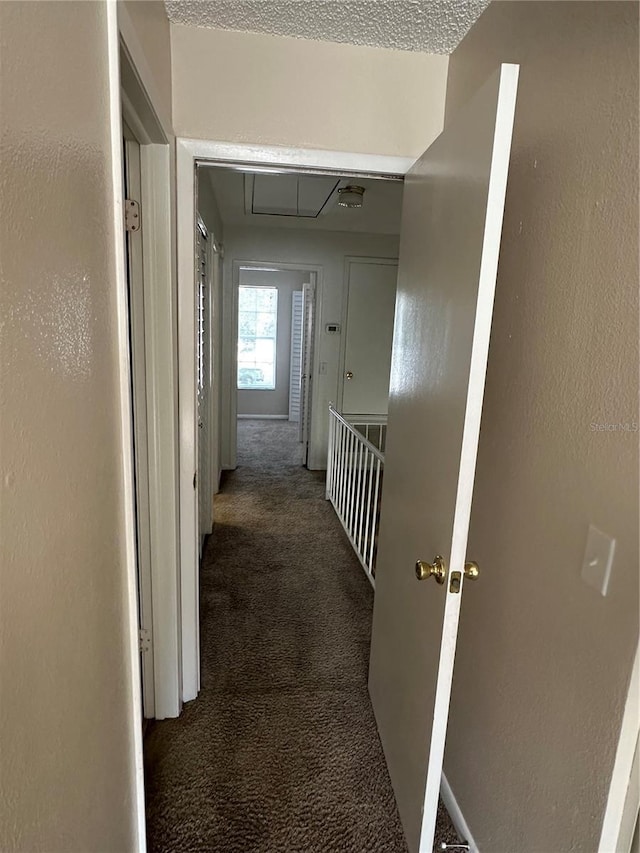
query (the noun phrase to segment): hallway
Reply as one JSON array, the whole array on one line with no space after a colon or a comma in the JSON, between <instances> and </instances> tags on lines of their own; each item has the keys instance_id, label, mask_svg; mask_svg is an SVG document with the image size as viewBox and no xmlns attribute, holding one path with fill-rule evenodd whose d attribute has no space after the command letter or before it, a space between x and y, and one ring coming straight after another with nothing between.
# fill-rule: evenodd
<instances>
[{"instance_id":1,"label":"hallway","mask_svg":"<svg viewBox=\"0 0 640 853\"><path fill-rule=\"evenodd\" d=\"M372 590L329 504L324 499L324 474L300 467L296 425L285 421L239 421L238 469L227 474L215 503L215 531L206 544L201 573L201 617L202 690L198 699L186 706L181 718L152 723L145 740L148 843L151 853L206 851L239 853L401 853L406 849L367 692ZM436 843L455 840L455 833L441 807Z\"/></svg>"}]
</instances>

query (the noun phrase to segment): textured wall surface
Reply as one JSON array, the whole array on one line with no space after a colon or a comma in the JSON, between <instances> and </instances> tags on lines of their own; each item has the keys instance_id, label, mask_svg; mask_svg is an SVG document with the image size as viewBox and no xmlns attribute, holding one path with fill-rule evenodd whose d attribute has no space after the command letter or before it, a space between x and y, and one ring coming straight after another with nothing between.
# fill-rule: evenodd
<instances>
[{"instance_id":1,"label":"textured wall surface","mask_svg":"<svg viewBox=\"0 0 640 853\"><path fill-rule=\"evenodd\" d=\"M106 6L101 2L0 2L0 162L0 253L2 268L2 354L1 461L2 467L0 611L0 816L0 848L4 851L79 853L134 850L136 838L129 660L127 638L114 258L108 100Z\"/></svg>"},{"instance_id":2,"label":"textured wall surface","mask_svg":"<svg viewBox=\"0 0 640 853\"><path fill-rule=\"evenodd\" d=\"M193 27L172 24L173 121L176 135L193 138L417 157L442 130L448 57Z\"/></svg>"},{"instance_id":3,"label":"textured wall surface","mask_svg":"<svg viewBox=\"0 0 640 853\"><path fill-rule=\"evenodd\" d=\"M489 0L365 0L268 0L203 0L167 0L166 7L171 21L178 24L281 35L301 38L440 54L451 53L487 5Z\"/></svg>"},{"instance_id":4,"label":"textured wall surface","mask_svg":"<svg viewBox=\"0 0 640 853\"><path fill-rule=\"evenodd\" d=\"M468 555L479 562L482 573L477 585L465 587L445 765L445 772L482 852L596 851L638 632L638 433L618 428L600 431L591 425L638 422L638 170L638 6L632 3L494 2L451 57L446 117L451 117L501 61L522 63ZM580 572L589 522L617 538L613 572L607 598L580 581Z\"/></svg>"}]
</instances>

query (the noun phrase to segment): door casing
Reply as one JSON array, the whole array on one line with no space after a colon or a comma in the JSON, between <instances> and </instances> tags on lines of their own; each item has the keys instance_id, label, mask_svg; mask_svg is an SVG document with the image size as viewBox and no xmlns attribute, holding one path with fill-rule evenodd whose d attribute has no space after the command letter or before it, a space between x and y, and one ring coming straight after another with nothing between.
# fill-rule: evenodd
<instances>
[{"instance_id":1,"label":"door casing","mask_svg":"<svg viewBox=\"0 0 640 853\"><path fill-rule=\"evenodd\" d=\"M380 178L402 179L414 162L412 158L245 144L179 138L176 143L178 291L178 349L179 421L180 571L180 622L182 679L181 684L181 701L189 701L197 697L200 687L198 586L199 582L198 505L197 488L193 489L193 479L197 466L196 363L194 342L196 318L194 268L196 209L196 191L195 168L200 163L258 171L262 169L304 172L359 177L367 175ZM316 325L320 320L321 311L316 311Z\"/></svg>"}]
</instances>

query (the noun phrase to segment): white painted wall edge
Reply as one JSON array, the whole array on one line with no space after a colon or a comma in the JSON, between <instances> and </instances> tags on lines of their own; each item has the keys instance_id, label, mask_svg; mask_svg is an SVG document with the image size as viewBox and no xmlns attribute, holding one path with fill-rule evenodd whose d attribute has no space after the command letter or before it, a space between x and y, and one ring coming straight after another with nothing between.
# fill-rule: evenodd
<instances>
[{"instance_id":1,"label":"white painted wall edge","mask_svg":"<svg viewBox=\"0 0 640 853\"><path fill-rule=\"evenodd\" d=\"M285 414L281 415L267 414L238 414L236 419L243 419L266 420L289 420L289 416Z\"/></svg>"},{"instance_id":2,"label":"white painted wall edge","mask_svg":"<svg viewBox=\"0 0 640 853\"><path fill-rule=\"evenodd\" d=\"M125 43L137 72L153 106L153 110L168 140L173 136L172 119L162 107L162 101L154 81L154 76L150 69L127 8L122 3L117 2L117 15L119 31Z\"/></svg>"},{"instance_id":3,"label":"white painted wall edge","mask_svg":"<svg viewBox=\"0 0 640 853\"><path fill-rule=\"evenodd\" d=\"M600 839L597 853L627 853L631 843L631 836L628 840L621 837L624 825L628 822L625 807L629 808L631 804L627 801L627 794L632 778L634 759L640 733L640 644L636 651L623 717Z\"/></svg>"},{"instance_id":4,"label":"white painted wall edge","mask_svg":"<svg viewBox=\"0 0 640 853\"><path fill-rule=\"evenodd\" d=\"M199 579L197 501L197 490L193 490L193 476L197 466L197 438L195 432L195 275L194 246L196 190L194 169L197 160L218 160L251 164L318 168L340 172L356 171L384 175L405 175L416 160L411 158L250 144L234 144L226 142L176 137L178 293L179 407L180 478L180 546L182 669L182 700L196 699L200 685L198 584Z\"/></svg>"},{"instance_id":5,"label":"white painted wall edge","mask_svg":"<svg viewBox=\"0 0 640 853\"><path fill-rule=\"evenodd\" d=\"M458 834L464 843L468 843L471 853L479 853L479 850L450 785L443 771L441 778L440 794L443 802Z\"/></svg>"},{"instance_id":6,"label":"white painted wall edge","mask_svg":"<svg viewBox=\"0 0 640 853\"><path fill-rule=\"evenodd\" d=\"M129 708L134 779L132 779L134 818L137 839L136 848L139 853L146 851L146 837L142 729L142 709L140 685L140 655L139 651L136 555L136 533L133 454L133 425L131 401L128 294L125 254L123 179L123 158L120 87L118 10L116 0L106 0L111 168L111 182L114 240L114 266L116 281L120 419L122 459L123 499L122 511L123 537L126 578L126 596L125 643L128 648Z\"/></svg>"},{"instance_id":7,"label":"white painted wall edge","mask_svg":"<svg viewBox=\"0 0 640 853\"><path fill-rule=\"evenodd\" d=\"M177 437L174 402L177 380L175 373L173 331L175 326L171 248L171 194L169 145L141 145L142 176L145 337L147 388L150 529L151 535L151 567L155 718L178 717L180 709L179 575L178 491L176 479L175 456Z\"/></svg>"},{"instance_id":8,"label":"white painted wall edge","mask_svg":"<svg viewBox=\"0 0 640 853\"><path fill-rule=\"evenodd\" d=\"M195 351L196 325L195 205L196 195L194 157L178 139L176 145L178 295L178 351L180 494L180 558L182 665L182 699L189 702L198 696L200 680L199 641L199 572L198 491L194 478L197 467L196 402L196 355Z\"/></svg>"},{"instance_id":9,"label":"white painted wall edge","mask_svg":"<svg viewBox=\"0 0 640 853\"><path fill-rule=\"evenodd\" d=\"M350 172L368 172L375 174L394 176L404 176L415 162L413 158L332 151L317 149L292 148L281 146L273 146L192 139L180 137L178 141L197 160L210 160L246 163L256 165L293 166Z\"/></svg>"}]
</instances>

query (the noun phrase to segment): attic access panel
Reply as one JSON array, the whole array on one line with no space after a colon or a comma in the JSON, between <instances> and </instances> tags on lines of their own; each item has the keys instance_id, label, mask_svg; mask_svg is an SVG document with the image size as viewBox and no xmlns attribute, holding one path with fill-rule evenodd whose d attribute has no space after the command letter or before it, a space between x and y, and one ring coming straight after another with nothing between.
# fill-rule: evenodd
<instances>
[{"instance_id":1,"label":"attic access panel","mask_svg":"<svg viewBox=\"0 0 640 853\"><path fill-rule=\"evenodd\" d=\"M340 183L339 179L333 176L329 177L304 175L284 175L257 174L253 175L245 175L245 211L257 215L267 215L290 216L306 218L317 218L325 208Z\"/></svg>"}]
</instances>

